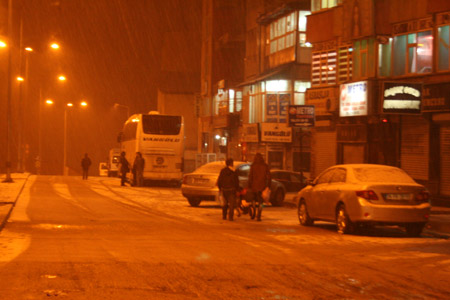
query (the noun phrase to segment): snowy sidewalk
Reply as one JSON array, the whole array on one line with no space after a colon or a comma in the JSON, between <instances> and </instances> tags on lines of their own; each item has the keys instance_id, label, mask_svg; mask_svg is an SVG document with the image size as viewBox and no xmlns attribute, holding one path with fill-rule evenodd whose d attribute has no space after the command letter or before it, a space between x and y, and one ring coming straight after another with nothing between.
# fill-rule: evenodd
<instances>
[{"instance_id":1,"label":"snowy sidewalk","mask_svg":"<svg viewBox=\"0 0 450 300\"><path fill-rule=\"evenodd\" d=\"M0 175L0 230L2 229L6 222L18 197L28 178L29 173L15 173L10 175L14 182L9 183L5 183L2 181L6 178L4 173Z\"/></svg>"}]
</instances>

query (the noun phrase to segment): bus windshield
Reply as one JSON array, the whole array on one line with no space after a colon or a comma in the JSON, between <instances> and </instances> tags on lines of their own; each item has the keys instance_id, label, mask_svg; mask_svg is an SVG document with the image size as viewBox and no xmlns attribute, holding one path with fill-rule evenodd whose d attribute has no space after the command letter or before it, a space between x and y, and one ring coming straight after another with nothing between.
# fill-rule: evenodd
<instances>
[{"instance_id":1,"label":"bus windshield","mask_svg":"<svg viewBox=\"0 0 450 300\"><path fill-rule=\"evenodd\" d=\"M180 133L181 125L181 116L154 115L142 115L142 125L144 134L167 135L177 135Z\"/></svg>"}]
</instances>

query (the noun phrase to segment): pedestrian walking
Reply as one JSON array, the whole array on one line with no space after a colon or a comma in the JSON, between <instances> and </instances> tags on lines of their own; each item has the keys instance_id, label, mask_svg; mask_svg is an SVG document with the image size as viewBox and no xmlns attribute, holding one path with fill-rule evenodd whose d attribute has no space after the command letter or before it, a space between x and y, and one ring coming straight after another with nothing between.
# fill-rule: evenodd
<instances>
[{"instance_id":1,"label":"pedestrian walking","mask_svg":"<svg viewBox=\"0 0 450 300\"><path fill-rule=\"evenodd\" d=\"M81 161L82 173L82 178L83 180L87 180L88 178L88 174L89 168L91 164L91 161L89 157L88 158L88 153L85 153L85 154Z\"/></svg>"},{"instance_id":2,"label":"pedestrian walking","mask_svg":"<svg viewBox=\"0 0 450 300\"><path fill-rule=\"evenodd\" d=\"M239 190L239 180L237 175L233 167L233 159L229 158L226 161L226 167L222 169L220 173L218 178L217 185L219 189L223 196L223 200L222 213L223 220L227 220L227 212L228 214L228 220L233 221L234 210L235 206L237 193Z\"/></svg>"},{"instance_id":3,"label":"pedestrian walking","mask_svg":"<svg viewBox=\"0 0 450 300\"><path fill-rule=\"evenodd\" d=\"M261 153L256 153L254 160L251 166L248 181L248 188L252 191L253 195L253 200L258 204L257 217L257 221L261 221L261 217L263 205L263 200L262 193L267 187L270 188L271 184L271 177L269 168L267 164L265 163Z\"/></svg>"},{"instance_id":4,"label":"pedestrian walking","mask_svg":"<svg viewBox=\"0 0 450 300\"><path fill-rule=\"evenodd\" d=\"M137 186L143 186L143 173L145 166L145 160L140 152L136 152L136 156L133 165L134 184Z\"/></svg>"},{"instance_id":5,"label":"pedestrian walking","mask_svg":"<svg viewBox=\"0 0 450 300\"><path fill-rule=\"evenodd\" d=\"M128 161L125 156L127 154L123 151L122 150L119 160L120 168L119 168L121 175L121 186L125 186L125 184L127 181L126 175L130 170L130 165Z\"/></svg>"}]
</instances>

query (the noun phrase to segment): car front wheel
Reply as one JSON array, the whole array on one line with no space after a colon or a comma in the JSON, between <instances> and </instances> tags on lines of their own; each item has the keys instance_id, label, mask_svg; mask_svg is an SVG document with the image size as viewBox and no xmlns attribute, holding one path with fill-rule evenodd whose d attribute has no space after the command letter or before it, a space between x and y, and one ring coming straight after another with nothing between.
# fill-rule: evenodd
<instances>
[{"instance_id":1,"label":"car front wheel","mask_svg":"<svg viewBox=\"0 0 450 300\"><path fill-rule=\"evenodd\" d=\"M353 230L353 225L349 218L345 208L344 204L339 205L339 206L337 210L336 217L336 221L338 233L343 234L347 234L352 232Z\"/></svg>"},{"instance_id":2,"label":"car front wheel","mask_svg":"<svg viewBox=\"0 0 450 300\"><path fill-rule=\"evenodd\" d=\"M302 226L311 226L314 224L314 220L310 218L307 208L306 203L303 199L299 204L298 207L298 217L299 221Z\"/></svg>"},{"instance_id":3,"label":"car front wheel","mask_svg":"<svg viewBox=\"0 0 450 300\"><path fill-rule=\"evenodd\" d=\"M193 207L198 207L200 205L201 201L199 198L195 198L192 197L188 198L188 200L189 204Z\"/></svg>"}]
</instances>

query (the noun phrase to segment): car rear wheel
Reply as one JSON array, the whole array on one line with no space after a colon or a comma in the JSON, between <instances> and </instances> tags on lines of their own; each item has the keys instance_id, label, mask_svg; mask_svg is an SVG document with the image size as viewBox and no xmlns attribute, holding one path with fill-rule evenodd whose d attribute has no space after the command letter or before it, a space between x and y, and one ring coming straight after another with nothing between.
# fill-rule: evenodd
<instances>
[{"instance_id":1,"label":"car rear wheel","mask_svg":"<svg viewBox=\"0 0 450 300\"><path fill-rule=\"evenodd\" d=\"M298 207L298 217L299 221L302 226L311 226L314 224L314 220L310 218L307 208L306 203L303 199L299 204Z\"/></svg>"},{"instance_id":2,"label":"car rear wheel","mask_svg":"<svg viewBox=\"0 0 450 300\"><path fill-rule=\"evenodd\" d=\"M272 198L271 202L273 206L281 206L284 200L284 193L281 189L277 189L275 193L273 198Z\"/></svg>"},{"instance_id":3,"label":"car rear wheel","mask_svg":"<svg viewBox=\"0 0 450 300\"><path fill-rule=\"evenodd\" d=\"M188 197L188 200L189 204L193 207L198 207L200 205L201 201L199 198L190 197L189 199Z\"/></svg>"},{"instance_id":4,"label":"car rear wheel","mask_svg":"<svg viewBox=\"0 0 450 300\"><path fill-rule=\"evenodd\" d=\"M346 211L345 206L344 204L339 205L339 206L337 210L336 217L336 221L338 233L343 234L347 234L352 232L353 230L353 225Z\"/></svg>"},{"instance_id":5,"label":"car rear wheel","mask_svg":"<svg viewBox=\"0 0 450 300\"><path fill-rule=\"evenodd\" d=\"M425 225L424 223L413 223L409 224L406 224L405 228L406 230L407 235L410 237L416 237L420 236Z\"/></svg>"}]
</instances>

